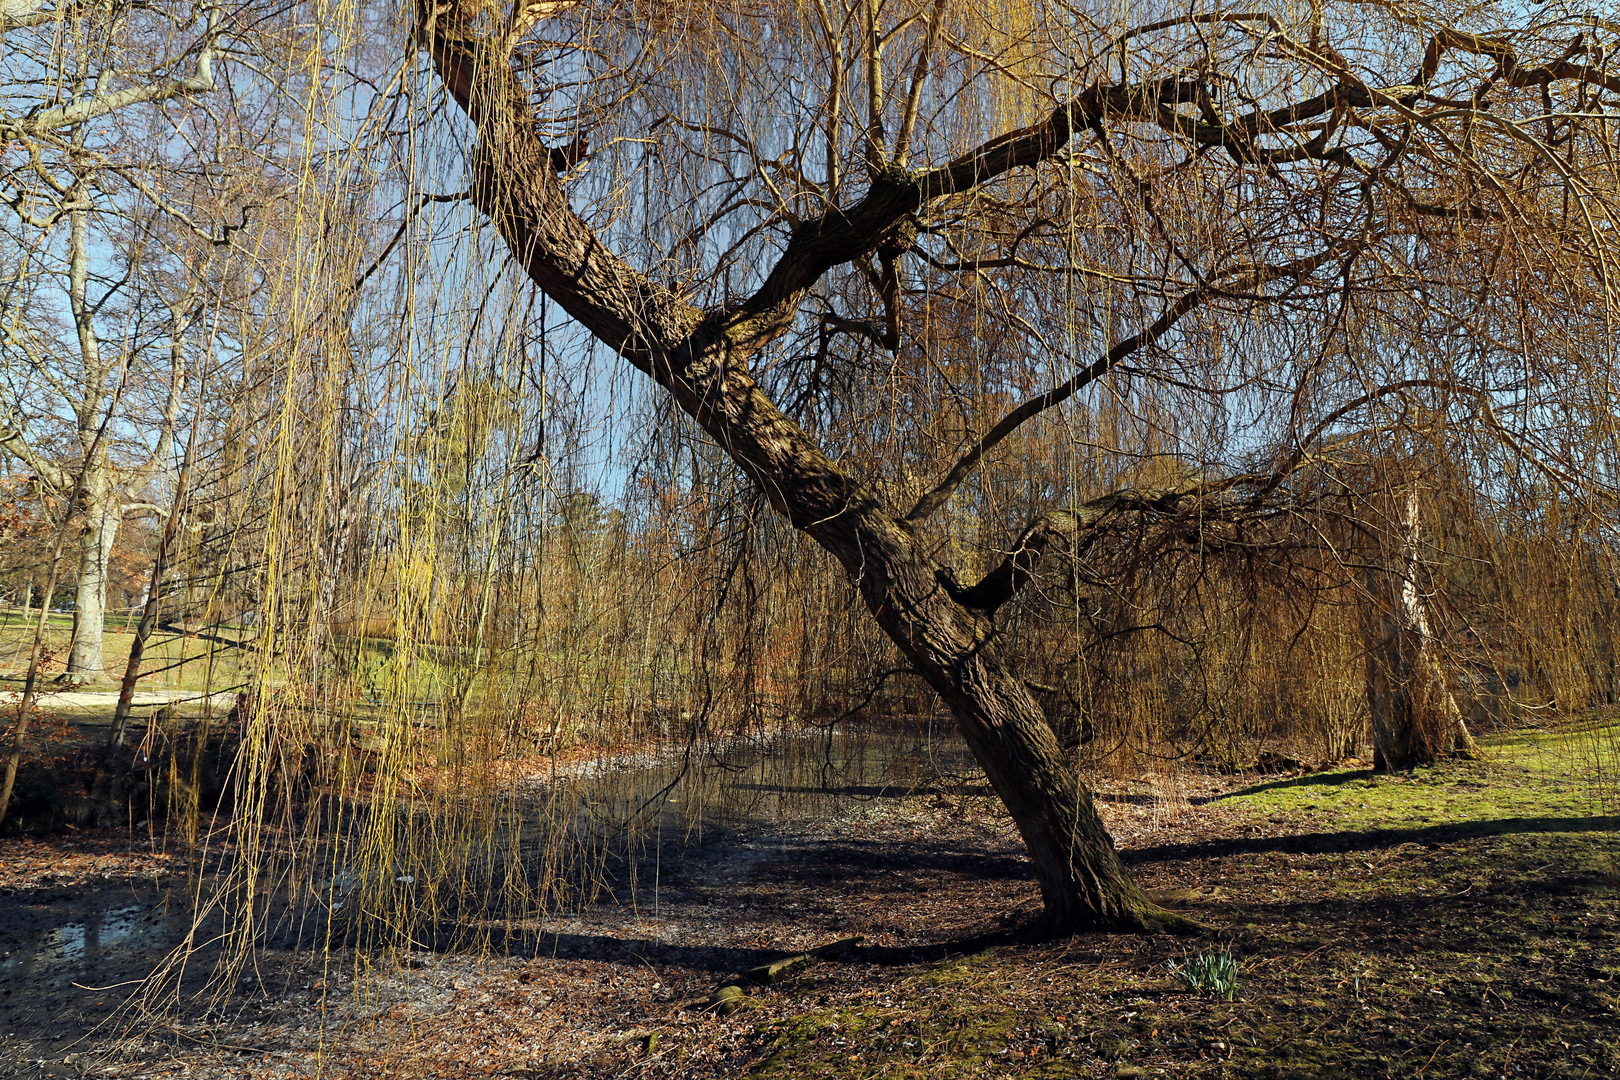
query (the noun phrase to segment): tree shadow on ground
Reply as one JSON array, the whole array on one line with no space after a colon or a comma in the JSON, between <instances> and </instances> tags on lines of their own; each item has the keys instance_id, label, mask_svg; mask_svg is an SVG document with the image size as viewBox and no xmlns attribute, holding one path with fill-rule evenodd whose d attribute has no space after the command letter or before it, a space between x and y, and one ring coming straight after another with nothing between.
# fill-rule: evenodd
<instances>
[{"instance_id":1,"label":"tree shadow on ground","mask_svg":"<svg viewBox=\"0 0 1620 1080\"><path fill-rule=\"evenodd\" d=\"M848 883L866 874L890 875L928 871L949 873L980 880L1032 880L1033 871L1021 848L1017 854L997 854L962 845L940 844L924 847L904 842L886 842L851 839L810 839L772 846L772 851L782 853L774 862L789 871L793 880L817 877ZM678 875L683 871L677 862L671 872Z\"/></svg>"},{"instance_id":2,"label":"tree shadow on ground","mask_svg":"<svg viewBox=\"0 0 1620 1080\"><path fill-rule=\"evenodd\" d=\"M995 798L995 790L987 784L923 784L915 786L900 784L860 785L818 785L792 786L770 783L734 783L726 790L761 792L768 794L792 795L797 794L842 796L858 798L902 798L922 796L970 797ZM1094 801L1104 805L1159 806L1163 801L1159 795L1092 791ZM1199 806L1231 795L1213 797L1193 797L1187 800L1189 805ZM1247 793L1265 790L1274 784L1245 789ZM1357 772L1354 777L1365 775Z\"/></svg>"},{"instance_id":3,"label":"tree shadow on ground","mask_svg":"<svg viewBox=\"0 0 1620 1080\"><path fill-rule=\"evenodd\" d=\"M1369 769L1346 772L1335 772L1310 774L1264 782L1204 799L1193 800L1194 804L1218 802L1275 790L1305 787L1335 787L1355 781L1369 780L1380 775L1377 771Z\"/></svg>"},{"instance_id":4,"label":"tree shadow on ground","mask_svg":"<svg viewBox=\"0 0 1620 1080\"><path fill-rule=\"evenodd\" d=\"M477 946L479 952L519 959L559 959L590 960L636 966L650 965L727 975L729 981L747 985L749 970L798 954L793 950L696 945L605 933L527 932L511 931ZM851 944L822 958L819 962L901 967L976 954L1023 938L1015 931L999 931L909 946L886 946L867 943ZM419 948L436 954L469 950L464 927L447 926L418 938Z\"/></svg>"},{"instance_id":5,"label":"tree shadow on ground","mask_svg":"<svg viewBox=\"0 0 1620 1080\"><path fill-rule=\"evenodd\" d=\"M493 903L425 913L431 907L419 900L417 910L424 913L412 931L410 949L434 953L485 953L522 959L584 960L629 965L651 964L719 975L734 974L795 954L791 947L754 947L752 942L722 941L724 924L733 920L768 923L821 937L803 942L811 948L847 935L840 900L856 895L880 906L903 908L916 897L963 882L1026 882L1033 877L1024 858L963 844L916 846L904 841L809 837L743 838L722 833L690 846L669 845L659 857L658 914L651 913L645 879L637 891L628 861L594 867L601 899L576 909L562 909L538 924L531 911L503 908L505 891L492 892ZM966 955L1021 939L1016 922L988 911L977 926L945 930L939 939L891 945L865 942L839 951L834 961L896 968ZM335 936L338 946L367 948L367 936L382 930L359 930L352 924ZM644 851L635 860L644 868L654 856ZM720 933L707 936L700 928L713 924ZM296 944L317 948L322 942L305 939ZM646 933L653 924L674 933Z\"/></svg>"},{"instance_id":6,"label":"tree shadow on ground","mask_svg":"<svg viewBox=\"0 0 1620 1080\"><path fill-rule=\"evenodd\" d=\"M1465 839L1523 833L1557 833L1612 832L1620 830L1620 816L1595 816L1587 817L1556 817L1512 818L1458 822L1414 828L1357 830L1264 837L1245 837L1204 841L1198 843L1158 845L1125 851L1121 854L1128 864L1189 860L1263 853L1312 854L1378 850L1414 843L1433 846Z\"/></svg>"}]
</instances>

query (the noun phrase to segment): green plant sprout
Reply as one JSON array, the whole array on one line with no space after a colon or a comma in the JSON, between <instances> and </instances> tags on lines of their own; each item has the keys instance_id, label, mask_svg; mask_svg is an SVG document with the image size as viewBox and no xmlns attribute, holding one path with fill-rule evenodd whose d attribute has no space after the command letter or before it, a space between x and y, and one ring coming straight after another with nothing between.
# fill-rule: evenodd
<instances>
[{"instance_id":1,"label":"green plant sprout","mask_svg":"<svg viewBox=\"0 0 1620 1080\"><path fill-rule=\"evenodd\" d=\"M1172 972L1189 991L1223 998L1228 1001L1233 1000L1239 985L1237 974L1238 964L1230 950L1224 948L1214 952L1200 952L1191 956L1184 955L1182 963L1171 961L1169 965Z\"/></svg>"}]
</instances>

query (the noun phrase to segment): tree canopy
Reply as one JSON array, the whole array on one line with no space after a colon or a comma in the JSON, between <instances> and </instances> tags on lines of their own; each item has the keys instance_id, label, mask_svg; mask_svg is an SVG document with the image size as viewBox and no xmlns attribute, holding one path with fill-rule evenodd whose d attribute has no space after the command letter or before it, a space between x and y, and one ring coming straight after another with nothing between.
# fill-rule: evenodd
<instances>
[{"instance_id":1,"label":"tree canopy","mask_svg":"<svg viewBox=\"0 0 1620 1080\"><path fill-rule=\"evenodd\" d=\"M1610 498L1614 158L1606 104L1620 88L1591 20L1514 20L1508 8L1454 12L1384 4L1319 5L1302 14L1219 7L1132 12L1130 22L1070 5L773 5L769 6L532 4L512 12L463 2L422 5L414 35L469 123L469 191L531 280L589 334L661 385L789 521L841 561L884 631L947 704L1030 848L1054 926L1178 926L1133 888L1032 694L999 653L996 615L1054 553L1084 564L1153 546L1272 554L1301 526L1331 548L1321 521L1348 518L1380 461L1440 454L1489 491L1500 473L1530 470L1573 503ZM1160 483L1068 484L1026 525L960 567L948 549L950 499L1010 439L1091 388L1116 399L1139 447L1174 463Z\"/></svg>"}]
</instances>

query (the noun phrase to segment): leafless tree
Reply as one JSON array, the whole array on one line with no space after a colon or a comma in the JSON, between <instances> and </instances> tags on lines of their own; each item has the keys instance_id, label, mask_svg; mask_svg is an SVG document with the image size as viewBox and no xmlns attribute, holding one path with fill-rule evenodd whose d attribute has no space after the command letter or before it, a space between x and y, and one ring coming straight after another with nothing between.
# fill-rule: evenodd
<instances>
[{"instance_id":1,"label":"leafless tree","mask_svg":"<svg viewBox=\"0 0 1620 1080\"><path fill-rule=\"evenodd\" d=\"M78 682L104 680L102 638L109 562L122 522L131 514L160 513L186 403L200 392L198 377L211 340L220 337L219 304L241 285L232 270L274 194L265 186L261 136L220 74L238 19L216 8L103 4L22 5L6 12L6 105L0 117L0 159L11 222L5 233L0 305L4 326L0 445L57 496L80 491L74 629L66 677Z\"/></svg>"},{"instance_id":2,"label":"leafless tree","mask_svg":"<svg viewBox=\"0 0 1620 1080\"><path fill-rule=\"evenodd\" d=\"M1193 543L1240 545L1257 514L1285 513L1303 472L1329 470L1341 434L1374 430L1380 407L1425 408L1489 448L1577 481L1589 476L1573 433L1596 431L1610 407L1582 389L1612 370L1614 111L1620 84L1603 47L1614 26L1482 8L1457 27L1421 5L1322 3L1295 17L1265 8L1134 9L1135 26L1073 4L877 3L774 5L526 3L509 10L466 0L428 0L419 7L414 39L473 128L466 160L475 200L534 282L584 329L667 391L788 519L841 562L883 630L947 704L1029 848L1052 928L1181 929L1134 885L1035 699L998 650L997 615L1054 555L1084 561L1151 533ZM951 498L1027 424L1055 421L1083 390L1186 402L1180 481L1097 493L1039 515L968 583L945 560ZM943 462L914 452L932 411L949 411L950 337L936 326L980 319L980 369ZM887 412L870 395L886 370L912 395Z\"/></svg>"}]
</instances>

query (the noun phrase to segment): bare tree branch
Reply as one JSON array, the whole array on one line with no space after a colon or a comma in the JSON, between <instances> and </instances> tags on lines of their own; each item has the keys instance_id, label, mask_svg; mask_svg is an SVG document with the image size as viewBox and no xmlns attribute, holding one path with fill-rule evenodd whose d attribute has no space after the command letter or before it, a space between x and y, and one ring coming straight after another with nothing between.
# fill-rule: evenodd
<instances>
[{"instance_id":1,"label":"bare tree branch","mask_svg":"<svg viewBox=\"0 0 1620 1080\"><path fill-rule=\"evenodd\" d=\"M1081 389L1103 377L1119 363L1142 348L1157 343L1185 315L1215 296L1250 290L1285 277L1299 278L1308 275L1334 254L1331 249L1284 266L1247 268L1217 279L1223 284L1210 283L1188 291L1167 307L1151 325L1119 343L1063 383L1024 402L1001 419L964 454L937 485L920 497L903 519L908 525L919 524L941 508L987 453L1029 420L1065 401Z\"/></svg>"},{"instance_id":2,"label":"bare tree branch","mask_svg":"<svg viewBox=\"0 0 1620 1080\"><path fill-rule=\"evenodd\" d=\"M216 41L218 12L211 9L208 19L208 26L196 59L194 73L189 76L166 79L96 95L64 105L42 110L17 120L0 120L0 145L13 141L46 137L60 130L144 103L155 103L210 92L217 86L212 64L217 56Z\"/></svg>"},{"instance_id":3,"label":"bare tree branch","mask_svg":"<svg viewBox=\"0 0 1620 1080\"><path fill-rule=\"evenodd\" d=\"M28 441L25 434L20 428L9 426L0 430L0 447L15 457L35 473L48 486L59 491L70 487L74 481L71 475L37 451Z\"/></svg>"}]
</instances>

